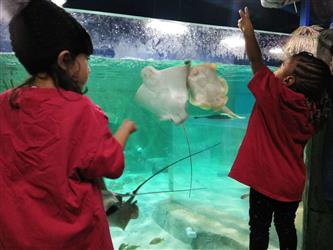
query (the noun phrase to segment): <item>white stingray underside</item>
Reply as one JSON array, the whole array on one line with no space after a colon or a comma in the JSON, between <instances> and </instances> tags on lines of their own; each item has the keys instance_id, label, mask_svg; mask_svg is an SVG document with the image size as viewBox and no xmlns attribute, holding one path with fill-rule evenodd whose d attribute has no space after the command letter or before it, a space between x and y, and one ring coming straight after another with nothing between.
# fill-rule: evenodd
<instances>
[{"instance_id":1,"label":"white stingray underside","mask_svg":"<svg viewBox=\"0 0 333 250\"><path fill-rule=\"evenodd\" d=\"M143 81L136 94L135 98L138 103L158 116L162 120L172 120L175 124L179 124L186 120L188 116L187 110L188 90L186 85L186 81L189 69L189 65L185 65L183 66L172 67L161 70L157 70L150 66L145 67L141 72L141 74Z\"/></svg>"}]
</instances>

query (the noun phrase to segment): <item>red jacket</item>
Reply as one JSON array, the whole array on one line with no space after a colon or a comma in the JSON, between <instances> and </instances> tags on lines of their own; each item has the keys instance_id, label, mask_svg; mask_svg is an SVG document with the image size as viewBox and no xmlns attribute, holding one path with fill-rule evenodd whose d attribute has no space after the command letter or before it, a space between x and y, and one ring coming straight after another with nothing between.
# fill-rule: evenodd
<instances>
[{"instance_id":1,"label":"red jacket","mask_svg":"<svg viewBox=\"0 0 333 250\"><path fill-rule=\"evenodd\" d=\"M248 85L256 100L248 125L246 133L235 161L229 174L229 176L265 195L276 200L288 202L301 200L305 182L305 169L303 153L305 145L308 140L315 132L314 126L310 122L310 112L304 95L293 91L286 86L264 65L255 75Z\"/></svg>"},{"instance_id":2,"label":"red jacket","mask_svg":"<svg viewBox=\"0 0 333 250\"><path fill-rule=\"evenodd\" d=\"M32 88L24 87L18 91L17 102L21 107L13 110L8 101L11 90L0 94L0 249L27 250L68 250L72 249L85 250L106 250L113 249L107 219L103 208L100 190L93 180L103 176L111 178L116 178L120 176L124 168L123 147L113 138L108 126L107 119L101 110L86 97L72 92L48 88Z\"/></svg>"}]
</instances>

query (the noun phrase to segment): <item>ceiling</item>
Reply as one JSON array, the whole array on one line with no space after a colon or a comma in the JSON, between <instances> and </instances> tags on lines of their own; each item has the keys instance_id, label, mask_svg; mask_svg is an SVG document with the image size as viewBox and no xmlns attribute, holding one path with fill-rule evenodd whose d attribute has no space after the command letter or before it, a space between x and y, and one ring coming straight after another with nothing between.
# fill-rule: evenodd
<instances>
[{"instance_id":1,"label":"ceiling","mask_svg":"<svg viewBox=\"0 0 333 250\"><path fill-rule=\"evenodd\" d=\"M266 8L262 7L260 0L93 0L67 0L63 7L115 13L156 18L176 20L181 21L232 27L236 27L239 16L237 11L247 5L250 10L252 19L255 29L276 32L290 33L298 27L300 23L300 13L303 5L299 2L295 5L291 4L279 9ZM311 0L310 5L310 19L309 24L318 24L327 28L332 20L333 14L333 0Z\"/></svg>"}]
</instances>

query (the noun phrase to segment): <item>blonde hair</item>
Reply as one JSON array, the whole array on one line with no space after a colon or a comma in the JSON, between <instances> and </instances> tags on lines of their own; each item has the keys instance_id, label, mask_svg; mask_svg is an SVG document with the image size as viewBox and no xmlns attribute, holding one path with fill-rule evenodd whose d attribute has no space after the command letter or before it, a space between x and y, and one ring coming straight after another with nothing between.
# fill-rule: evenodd
<instances>
[{"instance_id":1,"label":"blonde hair","mask_svg":"<svg viewBox=\"0 0 333 250\"><path fill-rule=\"evenodd\" d=\"M321 26L317 25L313 25L311 26L301 26L294 31L292 32L291 36L286 43L283 48L283 50L285 58L288 58L295 54L297 54L303 51L310 53L315 56L317 56L318 38L320 33L323 29Z\"/></svg>"}]
</instances>

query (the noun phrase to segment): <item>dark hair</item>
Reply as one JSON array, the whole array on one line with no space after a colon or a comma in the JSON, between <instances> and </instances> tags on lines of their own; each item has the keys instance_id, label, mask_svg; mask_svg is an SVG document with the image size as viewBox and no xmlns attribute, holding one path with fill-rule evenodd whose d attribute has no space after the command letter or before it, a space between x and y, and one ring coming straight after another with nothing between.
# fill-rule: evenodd
<instances>
[{"instance_id":1,"label":"dark hair","mask_svg":"<svg viewBox=\"0 0 333 250\"><path fill-rule=\"evenodd\" d=\"M28 72L32 76L22 84L12 90L10 97L10 103L13 108L20 108L16 102L16 98L21 87L30 86L39 78L42 78L41 74L45 74L53 79L56 88L72 91L82 94L80 86L67 73L67 72L58 66L57 59L60 52L66 50L70 51L71 55L68 59L68 66L72 65L79 54L84 54L88 56L93 53L93 45L89 34L79 22L69 13L49 0L31 0L12 17L9 23L9 31L12 49L18 59Z\"/></svg>"},{"instance_id":2,"label":"dark hair","mask_svg":"<svg viewBox=\"0 0 333 250\"><path fill-rule=\"evenodd\" d=\"M50 67L56 60L60 52L64 50L68 50L75 55L82 53L88 55L93 54L93 45L89 34L79 22L69 13L49 0L30 0L28 4L15 15L9 22L9 32L12 49L19 61L32 76L38 73L50 71Z\"/></svg>"},{"instance_id":3,"label":"dark hair","mask_svg":"<svg viewBox=\"0 0 333 250\"><path fill-rule=\"evenodd\" d=\"M54 63L50 65L48 69L43 72L39 72L41 73L45 73L48 75L47 76L51 77L53 81L56 88L58 89L62 89L75 92L81 94L86 93L88 89L85 89L85 91L82 90L78 83L71 78L66 71L61 68L57 63L58 62L54 62ZM26 80L20 85L14 88L11 93L9 99L10 105L13 109L14 108L18 109L19 107L18 103L16 101L17 95L18 90L23 87L28 87L32 86L35 82L37 78L42 78L42 76L37 75L39 74L34 74ZM69 59L67 63L69 67L71 65L74 63L75 59L78 56L71 53L70 56L70 61Z\"/></svg>"},{"instance_id":4,"label":"dark hair","mask_svg":"<svg viewBox=\"0 0 333 250\"><path fill-rule=\"evenodd\" d=\"M295 60L295 67L293 73L296 78L295 84L291 85L290 88L295 91L304 94L307 100L311 113L311 122L315 124L316 127L320 127L327 119L329 114L330 108L330 100L332 89L332 76L329 68L327 64L323 61L315 57L311 54L307 52L301 52L290 57L292 58L290 59Z\"/></svg>"}]
</instances>

